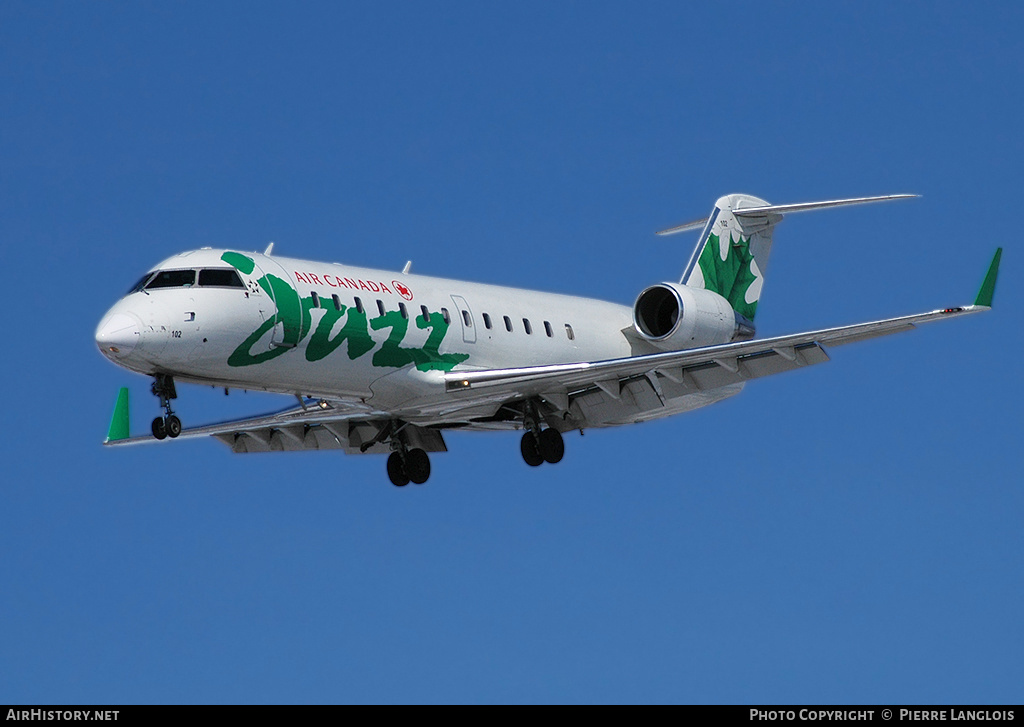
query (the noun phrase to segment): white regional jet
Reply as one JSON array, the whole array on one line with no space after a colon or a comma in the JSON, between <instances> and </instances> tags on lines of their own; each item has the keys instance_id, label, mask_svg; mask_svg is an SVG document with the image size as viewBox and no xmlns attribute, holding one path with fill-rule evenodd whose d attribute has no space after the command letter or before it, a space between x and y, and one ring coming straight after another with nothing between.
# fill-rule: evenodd
<instances>
[{"instance_id":1,"label":"white regional jet","mask_svg":"<svg viewBox=\"0 0 1024 727\"><path fill-rule=\"evenodd\" d=\"M703 407L739 393L746 381L828 361L825 348L910 329L916 324L990 310L1002 248L997 250L974 304L883 320L762 339L755 338L754 321L776 224L788 213L914 196L894 195L775 206L755 197L735 193L718 199L710 217L658 233L702 229L696 248L679 281L656 284L641 291L632 307L597 300L414 275L359 268L254 253L205 248L170 257L148 272L106 314L95 333L98 347L115 364L155 378L151 388L166 413L152 422L152 436L129 436L128 389L120 389L106 444L116 445L212 435L239 453L335 449L350 453L390 453L386 469L393 485L424 484L431 470L427 452L446 452L443 430L522 430L521 455L530 466L561 461L564 431L641 422ZM300 405L275 414L187 429L172 411L176 381L295 395Z\"/></svg>"}]
</instances>

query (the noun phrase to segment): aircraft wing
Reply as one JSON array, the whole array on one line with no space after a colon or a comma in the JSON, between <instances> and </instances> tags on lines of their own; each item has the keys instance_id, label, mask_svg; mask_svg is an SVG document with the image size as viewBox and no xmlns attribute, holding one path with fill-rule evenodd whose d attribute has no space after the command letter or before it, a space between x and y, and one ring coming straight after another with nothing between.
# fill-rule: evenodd
<instances>
[{"instance_id":1,"label":"aircraft wing","mask_svg":"<svg viewBox=\"0 0 1024 727\"><path fill-rule=\"evenodd\" d=\"M988 306L972 305L883 320L757 340L603 361L476 371L452 372L444 376L445 388L453 397L431 419L457 418L482 406L487 411L504 402L540 396L567 411L570 397L591 389L600 389L615 398L633 381L646 379L664 404L663 388L669 396L729 385L829 360L821 345L838 345L909 330L922 323L990 310ZM380 423L393 419L397 413L378 410L361 402L322 399L302 401L300 405L269 414L184 429L177 439L214 436L239 453L320 449L342 449L349 453L391 451L375 439L381 430ZM118 446L156 442L151 434L128 436L128 389L121 390L105 446ZM407 434L417 437L417 444L427 451L444 451L445 446L439 432L411 426Z\"/></svg>"},{"instance_id":2,"label":"aircraft wing","mask_svg":"<svg viewBox=\"0 0 1024 727\"><path fill-rule=\"evenodd\" d=\"M305 400L300 405L270 414L184 429L176 439L214 436L230 446L237 452L313 449L347 449L358 448L362 441L352 442L353 429L349 425L356 421L387 420L391 415L361 403L338 400ZM122 436L114 432L118 423L122 426L121 433L126 434L128 424L127 389L123 389L121 396L125 397L123 412L119 414L120 398L105 445L116 446L156 442L150 434L139 436ZM374 428L361 433L368 439L378 430Z\"/></svg>"},{"instance_id":3,"label":"aircraft wing","mask_svg":"<svg viewBox=\"0 0 1024 727\"><path fill-rule=\"evenodd\" d=\"M646 379L664 406L665 399L660 382L662 378L670 382L675 393L714 388L829 360L821 345L836 346L909 330L922 323L953 318L990 310L1002 251L998 248L973 304L935 310L923 313L775 337L601 361L477 371L454 371L444 375L446 390L457 396L461 394L470 399L506 392L512 397L543 396L563 410L568 410L570 395L598 387L613 398L619 398L622 388L633 380Z\"/></svg>"},{"instance_id":4,"label":"aircraft wing","mask_svg":"<svg viewBox=\"0 0 1024 727\"><path fill-rule=\"evenodd\" d=\"M617 398L620 388L632 379L647 378L657 392L659 375L672 382L697 390L746 380L825 361L828 357L820 347L825 344L835 346L909 330L921 323L953 318L989 310L989 306L977 304L938 310L912 315L800 333L672 352L657 353L603 361L478 371L452 372L445 375L446 390L456 395L461 392L489 393L504 390L521 397L540 395L551 399L551 392L571 394L594 386Z\"/></svg>"}]
</instances>

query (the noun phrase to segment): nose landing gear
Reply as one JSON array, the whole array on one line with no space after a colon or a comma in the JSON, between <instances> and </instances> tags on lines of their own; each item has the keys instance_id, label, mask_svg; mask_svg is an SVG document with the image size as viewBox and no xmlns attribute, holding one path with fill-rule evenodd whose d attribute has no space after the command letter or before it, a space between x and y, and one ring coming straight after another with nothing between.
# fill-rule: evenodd
<instances>
[{"instance_id":1,"label":"nose landing gear","mask_svg":"<svg viewBox=\"0 0 1024 727\"><path fill-rule=\"evenodd\" d=\"M182 426L178 417L174 415L170 404L171 400L176 398L176 391L173 379L170 375L162 374L156 374L151 389L152 393L159 398L161 407L165 410L165 416L155 418L152 423L151 429L154 437L160 441L167 437L175 438L182 432Z\"/></svg>"}]
</instances>

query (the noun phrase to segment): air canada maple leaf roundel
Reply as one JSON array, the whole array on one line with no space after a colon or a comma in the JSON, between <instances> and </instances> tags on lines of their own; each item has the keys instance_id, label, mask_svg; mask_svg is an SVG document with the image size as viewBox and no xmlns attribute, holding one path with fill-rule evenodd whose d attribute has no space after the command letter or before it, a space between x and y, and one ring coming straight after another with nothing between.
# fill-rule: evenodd
<instances>
[{"instance_id":1,"label":"air canada maple leaf roundel","mask_svg":"<svg viewBox=\"0 0 1024 727\"><path fill-rule=\"evenodd\" d=\"M414 297L410 288L395 279L393 282L393 286L398 293L403 299L411 301Z\"/></svg>"}]
</instances>

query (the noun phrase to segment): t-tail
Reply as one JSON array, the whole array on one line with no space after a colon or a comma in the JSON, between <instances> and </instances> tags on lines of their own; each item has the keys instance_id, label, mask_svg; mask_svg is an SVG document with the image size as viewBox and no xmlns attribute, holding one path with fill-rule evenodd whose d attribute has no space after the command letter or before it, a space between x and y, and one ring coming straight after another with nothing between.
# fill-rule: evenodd
<instances>
[{"instance_id":1,"label":"t-tail","mask_svg":"<svg viewBox=\"0 0 1024 727\"><path fill-rule=\"evenodd\" d=\"M774 227L786 214L830 207L909 198L916 196L904 194L781 205L771 205L764 200L745 194L732 194L718 198L710 217L657 232L664 235L702 228L698 243L680 280L682 285L714 291L727 300L737 315L752 326L761 294L771 248Z\"/></svg>"}]
</instances>

